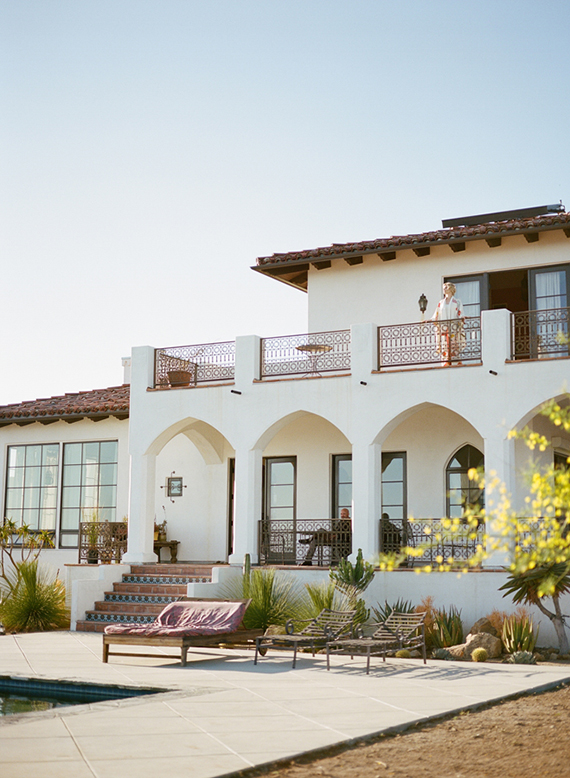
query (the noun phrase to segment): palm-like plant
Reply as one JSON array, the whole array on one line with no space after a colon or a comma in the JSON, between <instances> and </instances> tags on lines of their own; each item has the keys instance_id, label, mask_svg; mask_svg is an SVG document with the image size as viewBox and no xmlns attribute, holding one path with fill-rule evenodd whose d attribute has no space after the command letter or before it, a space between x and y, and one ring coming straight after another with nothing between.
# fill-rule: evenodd
<instances>
[{"instance_id":1,"label":"palm-like plant","mask_svg":"<svg viewBox=\"0 0 570 778\"><path fill-rule=\"evenodd\" d=\"M535 604L541 612L550 619L556 632L559 643L559 649L562 654L567 654L569 650L568 638L564 626L564 619L560 605L560 596L570 590L570 567L565 561L553 564L539 566L520 573L511 574L504 585L499 588L505 592L504 596L511 595L515 604ZM545 594L547 590L553 604L553 612L544 605Z\"/></svg>"},{"instance_id":2,"label":"palm-like plant","mask_svg":"<svg viewBox=\"0 0 570 778\"><path fill-rule=\"evenodd\" d=\"M69 628L69 614L65 600L65 589L63 583L39 568L37 559L20 563L11 588L0 604L0 620L7 632L30 632L63 629Z\"/></svg>"}]
</instances>

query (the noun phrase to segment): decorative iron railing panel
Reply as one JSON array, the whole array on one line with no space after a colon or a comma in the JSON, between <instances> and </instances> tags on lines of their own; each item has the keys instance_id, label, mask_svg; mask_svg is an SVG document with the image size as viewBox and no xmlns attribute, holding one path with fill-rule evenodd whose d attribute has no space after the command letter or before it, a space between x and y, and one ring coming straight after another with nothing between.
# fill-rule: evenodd
<instances>
[{"instance_id":1,"label":"decorative iron railing panel","mask_svg":"<svg viewBox=\"0 0 570 778\"><path fill-rule=\"evenodd\" d=\"M261 339L261 378L289 375L298 375L317 376L324 372L349 372L351 368L351 345L350 330L302 334Z\"/></svg>"},{"instance_id":2,"label":"decorative iron railing panel","mask_svg":"<svg viewBox=\"0 0 570 778\"><path fill-rule=\"evenodd\" d=\"M155 387L194 386L199 383L226 381L233 380L235 375L235 341L216 343L155 349Z\"/></svg>"},{"instance_id":3,"label":"decorative iron railing panel","mask_svg":"<svg viewBox=\"0 0 570 778\"><path fill-rule=\"evenodd\" d=\"M347 557L352 552L352 538L351 523L349 519L327 519L291 519L260 521L258 529L259 564L335 566L343 558Z\"/></svg>"},{"instance_id":4,"label":"decorative iron railing panel","mask_svg":"<svg viewBox=\"0 0 570 778\"><path fill-rule=\"evenodd\" d=\"M484 525L480 525L476 531L467 525L462 525L453 532L444 528L441 519L417 519L413 521L390 519L380 519L380 553L398 553L403 547L424 548L423 554L419 557L408 555L402 567L421 567L427 565L449 564L451 560L461 563L473 556L484 538Z\"/></svg>"},{"instance_id":5,"label":"decorative iron railing panel","mask_svg":"<svg viewBox=\"0 0 570 778\"><path fill-rule=\"evenodd\" d=\"M382 326L378 328L378 370L394 368L440 364L459 365L481 361L481 326L480 317L470 317L462 320L416 322L416 323Z\"/></svg>"},{"instance_id":6,"label":"decorative iron railing panel","mask_svg":"<svg viewBox=\"0 0 570 778\"><path fill-rule=\"evenodd\" d=\"M79 563L103 564L120 563L123 555L127 550L128 526L127 522L79 522Z\"/></svg>"},{"instance_id":7,"label":"decorative iron railing panel","mask_svg":"<svg viewBox=\"0 0 570 778\"><path fill-rule=\"evenodd\" d=\"M511 314L511 356L513 360L521 360L555 358L566 357L570 355L569 333L570 329L570 308L561 308L548 310L518 312Z\"/></svg>"}]
</instances>

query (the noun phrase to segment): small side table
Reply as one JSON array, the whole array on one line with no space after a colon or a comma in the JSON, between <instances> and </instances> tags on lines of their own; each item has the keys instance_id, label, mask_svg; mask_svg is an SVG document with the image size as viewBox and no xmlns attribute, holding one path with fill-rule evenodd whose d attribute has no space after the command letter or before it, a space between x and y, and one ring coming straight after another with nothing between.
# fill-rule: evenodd
<instances>
[{"instance_id":1,"label":"small side table","mask_svg":"<svg viewBox=\"0 0 570 778\"><path fill-rule=\"evenodd\" d=\"M177 546L179 545L179 541L175 540L169 541L154 541L154 553L157 555L159 564L161 561L161 557L160 555L161 549L166 547L170 549L170 563L177 563Z\"/></svg>"}]
</instances>

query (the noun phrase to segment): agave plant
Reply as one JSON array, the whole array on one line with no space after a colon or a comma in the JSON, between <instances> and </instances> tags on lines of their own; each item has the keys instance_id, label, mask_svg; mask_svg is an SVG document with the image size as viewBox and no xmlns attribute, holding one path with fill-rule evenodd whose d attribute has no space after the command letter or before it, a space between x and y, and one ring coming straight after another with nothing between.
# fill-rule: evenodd
<instances>
[{"instance_id":1,"label":"agave plant","mask_svg":"<svg viewBox=\"0 0 570 778\"><path fill-rule=\"evenodd\" d=\"M244 617L243 624L246 629L266 629L270 625L284 625L287 620L298 616L301 600L299 589L292 577L281 575L273 568L264 568L246 572L242 577L225 585L222 592L224 597L252 599Z\"/></svg>"},{"instance_id":2,"label":"agave plant","mask_svg":"<svg viewBox=\"0 0 570 778\"><path fill-rule=\"evenodd\" d=\"M6 632L35 632L69 628L69 614L65 600L65 589L62 582L39 567L37 560L20 562L11 590L6 593L0 605L0 619Z\"/></svg>"},{"instance_id":3,"label":"agave plant","mask_svg":"<svg viewBox=\"0 0 570 778\"><path fill-rule=\"evenodd\" d=\"M389 604L386 599L383 606L377 603L377 607L372 606L372 610L375 618L378 622L383 622L389 617L392 612L407 613L411 613L415 612L415 608L410 601L406 601L402 599L398 599L395 603Z\"/></svg>"},{"instance_id":4,"label":"agave plant","mask_svg":"<svg viewBox=\"0 0 570 778\"><path fill-rule=\"evenodd\" d=\"M502 641L506 653L511 654L522 651L526 651L530 652L534 651L538 637L538 626L535 631L533 620L527 617L517 618L515 613L504 620L502 634Z\"/></svg>"},{"instance_id":5,"label":"agave plant","mask_svg":"<svg viewBox=\"0 0 570 778\"><path fill-rule=\"evenodd\" d=\"M507 661L511 663L524 664L536 664L536 660L532 653L528 651L517 651L510 656Z\"/></svg>"},{"instance_id":6,"label":"agave plant","mask_svg":"<svg viewBox=\"0 0 570 778\"><path fill-rule=\"evenodd\" d=\"M453 605L448 612L444 609L437 610L434 615L434 621L429 631L430 634L426 636L426 641L436 648L443 648L460 644L463 642L463 626L460 613Z\"/></svg>"}]
</instances>

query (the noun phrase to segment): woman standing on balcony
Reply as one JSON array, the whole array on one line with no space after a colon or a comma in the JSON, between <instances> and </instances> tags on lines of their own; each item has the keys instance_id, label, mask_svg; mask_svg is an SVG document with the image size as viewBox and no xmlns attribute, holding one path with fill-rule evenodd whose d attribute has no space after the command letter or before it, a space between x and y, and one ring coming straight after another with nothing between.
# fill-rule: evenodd
<instances>
[{"instance_id":1,"label":"woman standing on balcony","mask_svg":"<svg viewBox=\"0 0 570 778\"><path fill-rule=\"evenodd\" d=\"M445 366L451 366L452 359L456 360L466 346L466 339L463 327L464 316L462 302L454 297L457 287L451 282L447 282L443 284L444 297L440 300L431 321L442 322L449 322L449 324L437 324L438 345L437 349Z\"/></svg>"}]
</instances>

